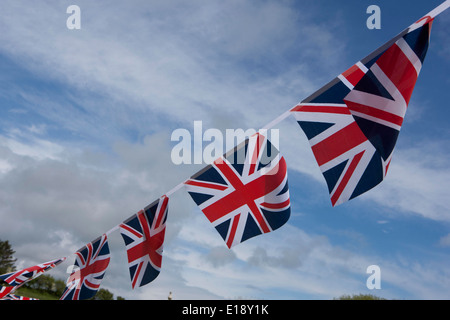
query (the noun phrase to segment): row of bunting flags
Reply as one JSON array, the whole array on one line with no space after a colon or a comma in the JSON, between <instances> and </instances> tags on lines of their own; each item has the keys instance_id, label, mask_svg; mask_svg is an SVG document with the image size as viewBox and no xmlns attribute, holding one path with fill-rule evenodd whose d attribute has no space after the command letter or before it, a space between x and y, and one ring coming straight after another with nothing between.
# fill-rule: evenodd
<instances>
[{"instance_id":1,"label":"row of bunting flags","mask_svg":"<svg viewBox=\"0 0 450 320\"><path fill-rule=\"evenodd\" d=\"M294 117L309 141L313 153L327 184L332 205L338 205L356 197L376 186L385 178L408 104L427 51L432 23L435 17L450 6L449 0L439 6L372 53L354 65L277 119L278 122L290 115ZM288 221L291 212L286 160L262 133L257 133L203 169L181 184L230 248L253 237L278 229ZM169 195L179 188L175 188L145 208L83 247L75 253L76 259L61 300L79 300L92 298L99 289L110 260L108 234L116 230L120 231L125 245L132 288L141 287L153 281L160 274L169 199ZM28 299L13 294L17 288L63 262L67 258L62 258L18 271L2 275L0 279L10 285L0 288L0 299Z\"/></svg>"}]
</instances>

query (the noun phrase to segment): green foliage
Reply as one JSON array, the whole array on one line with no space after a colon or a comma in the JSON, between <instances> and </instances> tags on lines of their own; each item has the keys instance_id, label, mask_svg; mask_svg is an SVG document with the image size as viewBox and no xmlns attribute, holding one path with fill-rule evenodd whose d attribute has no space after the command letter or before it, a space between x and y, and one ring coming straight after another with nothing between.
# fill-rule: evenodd
<instances>
[{"instance_id":1,"label":"green foliage","mask_svg":"<svg viewBox=\"0 0 450 320\"><path fill-rule=\"evenodd\" d=\"M25 284L24 287L33 290L38 293L46 293L52 296L58 297L59 298L62 294L64 290L66 285L64 281L60 280L56 280L56 279L49 275L44 274L40 276Z\"/></svg>"},{"instance_id":2,"label":"green foliage","mask_svg":"<svg viewBox=\"0 0 450 320\"><path fill-rule=\"evenodd\" d=\"M334 298L334 300L386 300L386 299L370 294L359 294L355 295L343 295L337 298Z\"/></svg>"},{"instance_id":3,"label":"green foliage","mask_svg":"<svg viewBox=\"0 0 450 320\"><path fill-rule=\"evenodd\" d=\"M114 295L109 291L105 289L101 288L100 288L97 293L92 299L93 300L114 300L113 297Z\"/></svg>"},{"instance_id":4,"label":"green foliage","mask_svg":"<svg viewBox=\"0 0 450 320\"><path fill-rule=\"evenodd\" d=\"M56 279L50 275L47 274L43 274L25 284L16 290L14 294L27 297L40 299L41 300L59 300L66 286L65 281ZM15 264L16 260L13 256L15 252L12 248L8 241L0 241L0 275L9 272L15 271ZM107 290L101 288L91 300L114 300L114 295ZM117 297L117 300L126 300L122 297ZM1 285L7 285L4 281Z\"/></svg>"},{"instance_id":5,"label":"green foliage","mask_svg":"<svg viewBox=\"0 0 450 320\"><path fill-rule=\"evenodd\" d=\"M41 300L59 300L60 297L54 294L46 292L43 292L25 287L21 287L15 291L14 294L21 296L38 299Z\"/></svg>"},{"instance_id":6,"label":"green foliage","mask_svg":"<svg viewBox=\"0 0 450 320\"><path fill-rule=\"evenodd\" d=\"M16 291L15 294L24 296L32 298L36 298L42 300L59 300L67 284L62 280L58 280L49 275L44 274L38 277L27 283ZM101 288L97 293L91 300L114 300L114 296L111 292L106 289ZM117 300L126 300L123 298L118 296Z\"/></svg>"},{"instance_id":7,"label":"green foliage","mask_svg":"<svg viewBox=\"0 0 450 320\"><path fill-rule=\"evenodd\" d=\"M0 274L2 274L14 271L14 264L16 261L13 256L15 252L12 248L8 241L1 241L0 239Z\"/></svg>"}]
</instances>

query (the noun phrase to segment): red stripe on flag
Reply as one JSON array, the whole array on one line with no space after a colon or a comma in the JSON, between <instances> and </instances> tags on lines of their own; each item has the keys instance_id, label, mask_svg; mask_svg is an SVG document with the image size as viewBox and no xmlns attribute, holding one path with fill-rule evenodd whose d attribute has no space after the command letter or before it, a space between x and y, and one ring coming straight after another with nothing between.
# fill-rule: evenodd
<instances>
[{"instance_id":1,"label":"red stripe on flag","mask_svg":"<svg viewBox=\"0 0 450 320\"><path fill-rule=\"evenodd\" d=\"M96 284L87 280L85 282L86 286L92 289L94 289L94 290L99 288L100 286L100 284Z\"/></svg>"},{"instance_id":2,"label":"red stripe on flag","mask_svg":"<svg viewBox=\"0 0 450 320\"><path fill-rule=\"evenodd\" d=\"M154 228L158 228L161 224L161 222L164 216L164 214L166 210L168 202L168 198L167 196L163 196L161 206L159 211L157 210L156 212L157 216L157 220L155 226L154 224Z\"/></svg>"},{"instance_id":3,"label":"red stripe on flag","mask_svg":"<svg viewBox=\"0 0 450 320\"><path fill-rule=\"evenodd\" d=\"M239 222L240 214L237 214L232 220L232 226L230 230L230 233L228 237L227 244L228 247L231 248L235 235L237 228Z\"/></svg>"},{"instance_id":4,"label":"red stripe on flag","mask_svg":"<svg viewBox=\"0 0 450 320\"><path fill-rule=\"evenodd\" d=\"M390 159L386 165L385 172L385 177L387 173L387 171L388 171L391 160Z\"/></svg>"},{"instance_id":5,"label":"red stripe on flag","mask_svg":"<svg viewBox=\"0 0 450 320\"><path fill-rule=\"evenodd\" d=\"M85 278L91 274L95 274L101 272L103 272L107 267L109 263L110 258L106 258L108 259L97 260L93 263L91 262L84 264L83 263L84 267L80 268L78 277L79 276L81 278Z\"/></svg>"},{"instance_id":6,"label":"red stripe on flag","mask_svg":"<svg viewBox=\"0 0 450 320\"><path fill-rule=\"evenodd\" d=\"M311 112L324 113L345 114L351 115L350 111L343 104L343 107L329 106L323 105L325 106L319 105L299 105L290 110L296 112L300 111L301 112Z\"/></svg>"},{"instance_id":7,"label":"red stripe on flag","mask_svg":"<svg viewBox=\"0 0 450 320\"><path fill-rule=\"evenodd\" d=\"M365 114L385 121L390 122L396 125L401 126L403 121L403 117L393 114L392 113L365 105L350 101L345 101L347 105L350 110Z\"/></svg>"},{"instance_id":8,"label":"red stripe on flag","mask_svg":"<svg viewBox=\"0 0 450 320\"><path fill-rule=\"evenodd\" d=\"M282 156L277 165L272 168L268 173L253 180L244 185L240 179L230 167L226 163L216 164L217 168L235 189L234 191L226 195L202 210L206 217L212 222L247 204L264 233L271 231L269 227L262 216L262 214L256 205L254 201L271 192L282 183L287 169L287 164Z\"/></svg>"},{"instance_id":9,"label":"red stripe on flag","mask_svg":"<svg viewBox=\"0 0 450 320\"><path fill-rule=\"evenodd\" d=\"M144 243L150 239L151 237L150 232L150 228L148 218L146 214L142 209L138 214L137 216L141 225L145 240L145 242Z\"/></svg>"},{"instance_id":10,"label":"red stripe on flag","mask_svg":"<svg viewBox=\"0 0 450 320\"><path fill-rule=\"evenodd\" d=\"M126 230L131 233L135 236L139 238L142 238L142 234L137 232L132 228L131 228L127 225L123 223L123 224L120 225L121 228Z\"/></svg>"},{"instance_id":11,"label":"red stripe on flag","mask_svg":"<svg viewBox=\"0 0 450 320\"><path fill-rule=\"evenodd\" d=\"M352 122L352 123L340 130L334 134L323 140L311 147L315 156L319 166L320 166L359 145L367 140L365 136L361 131L356 122Z\"/></svg>"},{"instance_id":12,"label":"red stripe on flag","mask_svg":"<svg viewBox=\"0 0 450 320\"><path fill-rule=\"evenodd\" d=\"M408 58L398 46L394 44L378 59L376 63L389 78L394 84L400 92L404 98L407 104L408 104L418 76L416 70Z\"/></svg>"},{"instance_id":13,"label":"red stripe on flag","mask_svg":"<svg viewBox=\"0 0 450 320\"><path fill-rule=\"evenodd\" d=\"M15 287L11 286L9 287L1 287L0 290L0 299L4 297L10 293Z\"/></svg>"},{"instance_id":14,"label":"red stripe on flag","mask_svg":"<svg viewBox=\"0 0 450 320\"><path fill-rule=\"evenodd\" d=\"M227 186L212 184L213 183L202 182L191 180L189 180L185 182L186 184L196 186L213 189L223 191L227 189L228 188Z\"/></svg>"},{"instance_id":15,"label":"red stripe on flag","mask_svg":"<svg viewBox=\"0 0 450 320\"><path fill-rule=\"evenodd\" d=\"M333 207L341 195L347 185L350 178L355 170L365 151L362 151L353 158L350 164L336 190L332 196L331 200Z\"/></svg>"},{"instance_id":16,"label":"red stripe on flag","mask_svg":"<svg viewBox=\"0 0 450 320\"><path fill-rule=\"evenodd\" d=\"M241 207L241 206L246 204L248 206L259 223L264 232L268 232L271 230L268 227L254 201L264 195L276 188L278 178L283 178L283 174L268 175L264 175L244 185L240 179L227 164L221 164L216 167L223 173L226 178L236 190L222 198L213 204L202 210L211 222L212 222L231 211ZM275 169L279 170L278 165Z\"/></svg>"},{"instance_id":17,"label":"red stripe on flag","mask_svg":"<svg viewBox=\"0 0 450 320\"><path fill-rule=\"evenodd\" d=\"M251 156L249 172L249 175L253 174L255 170L257 161L259 157L260 151L261 153L261 148L264 141L265 140L264 137L258 134L256 138L256 142L255 143L256 145Z\"/></svg>"},{"instance_id":18,"label":"red stripe on flag","mask_svg":"<svg viewBox=\"0 0 450 320\"><path fill-rule=\"evenodd\" d=\"M132 288L135 288L136 283L138 279L138 275L140 274L143 264L143 262L140 262L138 265L138 267L134 274L134 278L132 284Z\"/></svg>"},{"instance_id":19,"label":"red stripe on flag","mask_svg":"<svg viewBox=\"0 0 450 320\"><path fill-rule=\"evenodd\" d=\"M356 64L354 65L344 72L341 74L354 86L359 82L364 75L365 74Z\"/></svg>"},{"instance_id":20,"label":"red stripe on flag","mask_svg":"<svg viewBox=\"0 0 450 320\"><path fill-rule=\"evenodd\" d=\"M290 204L290 199L287 199L287 200L281 203L271 204L273 203L265 203L267 202L261 203L261 207L262 206L269 209L280 209L286 207Z\"/></svg>"}]
</instances>

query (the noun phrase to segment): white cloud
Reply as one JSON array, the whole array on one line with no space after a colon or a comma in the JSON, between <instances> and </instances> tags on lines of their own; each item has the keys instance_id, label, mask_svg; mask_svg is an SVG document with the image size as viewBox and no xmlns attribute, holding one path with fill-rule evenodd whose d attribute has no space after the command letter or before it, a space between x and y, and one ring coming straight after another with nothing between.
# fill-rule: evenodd
<instances>
[{"instance_id":1,"label":"white cloud","mask_svg":"<svg viewBox=\"0 0 450 320\"><path fill-rule=\"evenodd\" d=\"M180 123L201 119L218 128L261 126L302 99L317 86L308 76L312 61L324 63L316 52L336 52L338 46L327 26L310 25L306 15L299 16L287 3L269 2L257 5L251 2L239 2L177 3L172 1L165 6L154 2L141 2L133 6L115 5L102 6L91 2L80 3L83 19L82 30L70 31L65 28L65 11L60 3L28 3L25 7L13 1L2 10L1 27L10 31L1 34L3 52L39 75L68 84L74 88L108 97L107 102L94 105L84 96L71 97L67 91L69 105L64 106L62 101L48 103L43 92L23 92L29 102L43 101L35 111L46 117L57 120L64 125L75 127L69 123L74 120L81 131L80 118L59 116L71 110L76 111L70 101L76 101L100 119L130 125L134 122L141 131L146 122L158 127L158 117L163 116ZM299 52L294 64L285 64L293 49ZM305 30L294 26L300 20L309 25Z\"/></svg>"},{"instance_id":2,"label":"white cloud","mask_svg":"<svg viewBox=\"0 0 450 320\"><path fill-rule=\"evenodd\" d=\"M364 292L367 265L379 264L382 269L382 283L388 288L376 294L389 298L415 298L446 297L446 287L437 279L443 268L436 263L405 265L401 259L381 257L369 253L363 254L332 244L326 236L311 234L289 224L276 231L245 242L229 250L217 233L186 193L180 191L171 197L162 272L155 282L143 288L131 290L125 252L120 234L116 232L110 235L112 260L104 281L104 287L129 299L165 299L171 290L176 299L213 299L236 298L293 299L306 298L329 299L345 294ZM161 151L168 148L164 135L156 135L134 144L122 142L116 146L117 163L102 165L101 157L94 157L78 153L65 153L64 159L39 159L16 154L3 146L5 158L14 156L16 167L0 177L2 187L1 202L10 204L0 210L3 223L0 227L2 236L10 239L23 267L70 254L154 200L172 185L172 181L187 173L187 168L177 167L151 153L155 148ZM62 278L66 277L65 268L72 263L74 257L70 257L65 265L51 273ZM343 232L364 242L364 235L344 230ZM163 179L169 169L172 175ZM446 237L440 243L445 245Z\"/></svg>"},{"instance_id":3,"label":"white cloud","mask_svg":"<svg viewBox=\"0 0 450 320\"><path fill-rule=\"evenodd\" d=\"M447 39L448 35L445 31L450 25L450 16L447 11L438 17L433 24L432 32L436 34L435 35L436 39L431 39L440 45L434 47L440 56L441 56L446 60L444 61L450 62L449 58L450 50L450 46Z\"/></svg>"},{"instance_id":4,"label":"white cloud","mask_svg":"<svg viewBox=\"0 0 450 320\"><path fill-rule=\"evenodd\" d=\"M0 197L1 235L11 240L21 262L26 266L55 258L72 252L137 211L201 168L192 166L178 167L170 162L170 130L178 126L189 127L194 120L204 120L204 128L259 128L314 91L336 74L328 74L345 45L334 37L331 26L314 23L303 13L301 17L285 2L238 2L137 1L134 6L120 2L105 4L88 1L79 1L82 12L82 30L70 31L65 28L66 5L58 2L35 2L5 1L0 12L0 50L39 80L51 81L50 89L40 90L33 86L20 83L12 84L22 105L12 106L10 114L43 118L50 122L12 123L13 129L0 137ZM131 292L122 240L117 232L111 236L112 261L105 278L105 285L119 296L164 300L172 290L176 299L253 297L264 298L332 297L365 290L366 266L381 259L370 254L358 254L333 244L324 235L315 235L290 225L228 251L214 228L181 190L171 198L162 273L153 284ZM449 204L444 191L449 181L445 162L437 163L434 159L446 159L446 153L434 158L412 150L396 151L387 180L364 198L403 212L414 212L431 219L449 221L445 211ZM413 269L404 267L396 259L384 260L383 270L387 282L405 288L412 297L446 296L447 290L436 280L443 268L436 265L416 265ZM281 125L281 150L290 168L325 184L308 144L296 122L291 119ZM51 133L56 131L70 134L70 142ZM131 142L123 135L131 129L136 138ZM361 238L361 234L347 230L347 235ZM398 292L388 292L389 296L398 297ZM83 147L76 138L90 145ZM297 28L298 21L307 28ZM447 236L440 243L446 246Z\"/></svg>"},{"instance_id":5,"label":"white cloud","mask_svg":"<svg viewBox=\"0 0 450 320\"><path fill-rule=\"evenodd\" d=\"M197 224L197 238L181 237L167 254L175 261L184 267L181 271L183 277L188 284L209 291L210 297L260 299L299 299L303 298L330 299L344 294L371 293L385 298L408 299L430 299L434 298L445 299L448 295L445 283L439 281L441 273L447 279L445 268L442 264L431 262L422 263L414 262L409 266L410 260L396 257L388 258L374 255L370 251L364 254L356 253L332 244L324 236L309 234L302 230L290 225L283 226L282 232L279 230L240 244L228 252L220 237L213 229L201 228ZM369 276L366 272L367 266L377 264L381 269L382 290L374 292L367 289L366 281ZM186 298L180 292L179 299Z\"/></svg>"},{"instance_id":6,"label":"white cloud","mask_svg":"<svg viewBox=\"0 0 450 320\"><path fill-rule=\"evenodd\" d=\"M448 155L444 146L449 143L446 141L423 141L418 143L419 147L413 147L406 149L399 148L395 151L386 179L379 185L365 195L364 198L374 200L384 207L393 209L402 214L417 214L426 218L439 221L450 221L450 215L447 210L450 206L450 200L448 196L448 190L450 187L450 172L446 163Z\"/></svg>"},{"instance_id":7,"label":"white cloud","mask_svg":"<svg viewBox=\"0 0 450 320\"><path fill-rule=\"evenodd\" d=\"M33 137L32 135L22 133L18 130L14 130L9 136L0 136L0 145L9 148L13 153L17 155L30 157L38 160L49 159L59 159L63 150L61 146L56 143L43 139Z\"/></svg>"},{"instance_id":8,"label":"white cloud","mask_svg":"<svg viewBox=\"0 0 450 320\"><path fill-rule=\"evenodd\" d=\"M4 159L0 159L0 174L3 174L8 172L13 169L13 165L11 163Z\"/></svg>"},{"instance_id":9,"label":"white cloud","mask_svg":"<svg viewBox=\"0 0 450 320\"><path fill-rule=\"evenodd\" d=\"M441 237L439 241L439 245L440 245L444 247L450 247L450 233L445 236Z\"/></svg>"}]
</instances>

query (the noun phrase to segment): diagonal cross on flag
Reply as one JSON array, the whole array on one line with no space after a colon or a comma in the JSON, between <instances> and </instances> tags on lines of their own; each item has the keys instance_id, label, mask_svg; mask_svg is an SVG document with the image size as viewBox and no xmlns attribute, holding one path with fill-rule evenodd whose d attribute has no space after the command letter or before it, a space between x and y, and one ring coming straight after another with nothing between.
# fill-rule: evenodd
<instances>
[{"instance_id":1,"label":"diagonal cross on flag","mask_svg":"<svg viewBox=\"0 0 450 320\"><path fill-rule=\"evenodd\" d=\"M185 182L186 189L208 219L215 227L226 243L229 248L239 243L257 235L270 232L278 228L288 220L290 213L290 204L287 180L287 168L285 160L263 135L256 134L241 145L217 160ZM244 152L244 159L236 161L240 152Z\"/></svg>"}]
</instances>

